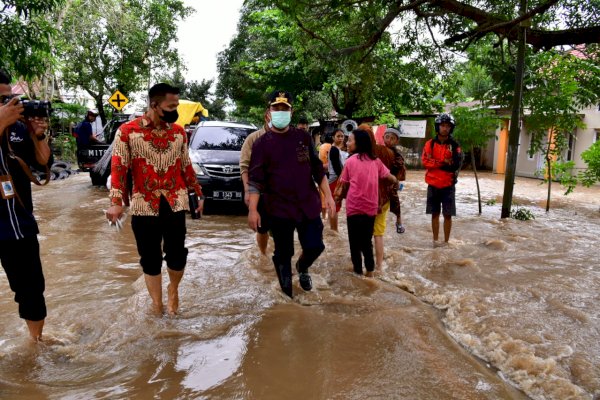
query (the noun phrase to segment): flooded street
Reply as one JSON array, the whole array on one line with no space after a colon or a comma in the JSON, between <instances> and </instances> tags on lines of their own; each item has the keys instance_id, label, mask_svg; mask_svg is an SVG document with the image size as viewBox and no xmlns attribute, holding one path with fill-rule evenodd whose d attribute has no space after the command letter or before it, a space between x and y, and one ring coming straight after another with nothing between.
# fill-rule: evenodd
<instances>
[{"instance_id":1,"label":"flooded street","mask_svg":"<svg viewBox=\"0 0 600 400\"><path fill-rule=\"evenodd\" d=\"M189 260L180 289L180 315L174 318L150 316L149 301L130 224L119 234L107 225L102 211L109 206L106 189L92 187L86 173L34 190L34 202L41 233L39 237L46 282L47 317L45 332L47 342L36 347L28 342L25 325L19 318L4 272L0 272L0 399L151 399L599 399L600 395L600 271L598 256L600 240L600 188L579 188L566 198L555 184L551 213L543 212L546 187L536 180L516 179L515 202L534 211L535 221L499 220L504 176L482 174L483 216L477 215L477 197L474 176L464 171L457 187L457 212L449 248L432 248L430 217L425 215L426 185L421 171L410 171L401 196L405 234L396 235L390 214L385 239L386 254L383 271L373 280L356 277L352 272L344 213L341 217L339 235L325 227L326 250L311 269L314 291L304 293L294 277L294 300L281 294L270 259L259 254L244 215L206 215L200 220L187 219Z\"/></svg>"}]
</instances>

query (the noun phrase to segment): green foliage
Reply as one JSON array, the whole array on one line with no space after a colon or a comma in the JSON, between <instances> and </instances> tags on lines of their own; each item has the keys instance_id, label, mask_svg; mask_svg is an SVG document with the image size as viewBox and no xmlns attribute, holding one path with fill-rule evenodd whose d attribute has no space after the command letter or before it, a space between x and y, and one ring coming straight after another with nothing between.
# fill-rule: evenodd
<instances>
[{"instance_id":1,"label":"green foliage","mask_svg":"<svg viewBox=\"0 0 600 400\"><path fill-rule=\"evenodd\" d=\"M238 108L229 113L229 119L240 122L252 123L259 127L264 126L265 107L250 107L242 110Z\"/></svg>"},{"instance_id":2,"label":"green foliage","mask_svg":"<svg viewBox=\"0 0 600 400\"><path fill-rule=\"evenodd\" d=\"M456 67L445 81L443 91L443 95L447 102L452 102L471 101L476 100L484 104L494 103L493 96L495 92L495 83L492 77L484 65L478 64L473 61L470 61L465 63L457 65Z\"/></svg>"},{"instance_id":3,"label":"green foliage","mask_svg":"<svg viewBox=\"0 0 600 400\"><path fill-rule=\"evenodd\" d=\"M478 107L474 108L460 107L456 107L451 111L456 121L456 126L453 134L455 138L461 145L465 149L469 150L478 147L484 147L490 139L495 137L495 131L499 122L493 111L486 108Z\"/></svg>"},{"instance_id":4,"label":"green foliage","mask_svg":"<svg viewBox=\"0 0 600 400\"><path fill-rule=\"evenodd\" d=\"M496 199L490 199L486 201L485 205L488 206L492 206L496 205L497 201Z\"/></svg>"},{"instance_id":5,"label":"green foliage","mask_svg":"<svg viewBox=\"0 0 600 400\"><path fill-rule=\"evenodd\" d=\"M56 102L52 104L53 111L51 121L52 126L56 129L64 130L64 128L69 126L80 121L85 116L87 108L81 104L73 103Z\"/></svg>"},{"instance_id":6,"label":"green foliage","mask_svg":"<svg viewBox=\"0 0 600 400\"><path fill-rule=\"evenodd\" d=\"M184 18L192 11L183 5L182 0L99 0L95 1L73 0L71 6L61 12L62 26L57 41L56 51L61 63L61 72L64 84L69 88L81 88L94 98L104 123L107 119L102 109L105 99L117 89L127 96L136 91L146 88L151 81L153 72L179 64L179 57L172 45L176 38L176 21Z\"/></svg>"},{"instance_id":7,"label":"green foliage","mask_svg":"<svg viewBox=\"0 0 600 400\"><path fill-rule=\"evenodd\" d=\"M220 54L218 63L219 79L218 93L235 101L238 114L248 114L253 108L266 106L265 95L275 89L285 89L296 95L295 108L296 115L309 114L328 119L332 109L344 117L350 118L363 115L378 115L382 113L402 113L415 110L431 111L441 109L441 102L434 98L437 91L435 66L418 57L411 57L412 53L409 48L397 46L389 35L385 35L369 54L360 58L353 56L333 56L331 50L321 42L314 40L303 31L291 9L283 4L278 10L269 1L253 0L244 3L238 27L238 33L231 41L228 48ZM358 13L345 20L338 20L329 25L319 24L319 34L351 43L358 38L358 32L351 29L353 25L360 26L365 13ZM327 96L328 104L323 101Z\"/></svg>"},{"instance_id":8,"label":"green foliage","mask_svg":"<svg viewBox=\"0 0 600 400\"><path fill-rule=\"evenodd\" d=\"M53 138L52 145L53 148L58 149L60 156L62 160L74 163L77 161L77 151L76 138L68 133L62 133Z\"/></svg>"},{"instance_id":9,"label":"green foliage","mask_svg":"<svg viewBox=\"0 0 600 400\"><path fill-rule=\"evenodd\" d=\"M397 127L398 123L398 120L393 113L385 113L381 115L375 120L375 125L380 125L384 124L388 126L389 127Z\"/></svg>"},{"instance_id":10,"label":"green foliage","mask_svg":"<svg viewBox=\"0 0 600 400\"><path fill-rule=\"evenodd\" d=\"M467 98L483 101L490 98L490 94L494 87L494 83L491 77L483 66L475 64L470 64L465 67L464 72L463 83L461 87L461 93Z\"/></svg>"},{"instance_id":11,"label":"green foliage","mask_svg":"<svg viewBox=\"0 0 600 400\"><path fill-rule=\"evenodd\" d=\"M580 174L580 177L582 184L588 187L600 181L600 141L596 141L592 146L583 152L582 152L581 156L588 168Z\"/></svg>"},{"instance_id":12,"label":"green foliage","mask_svg":"<svg viewBox=\"0 0 600 400\"><path fill-rule=\"evenodd\" d=\"M226 119L226 113L224 109L226 105L225 99L221 97L216 97L211 89L213 85L214 80L207 80L203 79L201 82L195 81L186 82L179 69L176 69L172 76L166 75L160 77L159 81L168 83L180 89L180 98L196 102L200 102L204 108L208 110L210 119L217 120L222 120Z\"/></svg>"},{"instance_id":13,"label":"green foliage","mask_svg":"<svg viewBox=\"0 0 600 400\"><path fill-rule=\"evenodd\" d=\"M582 108L597 104L600 100L597 89L600 85L600 69L593 61L579 58L569 54L561 54L549 51L537 54L531 58L533 72L528 76L527 83L528 88L524 95L524 102L531 114L525 121L531 138L530 155L540 152L544 153L545 167L540 173L548 184L547 210L550 210L551 182L558 179L566 188L566 194L570 194L575 189L578 177L571 172L575 164L564 159L569 143L569 139L576 129L586 127L578 113Z\"/></svg>"},{"instance_id":14,"label":"green foliage","mask_svg":"<svg viewBox=\"0 0 600 400\"><path fill-rule=\"evenodd\" d=\"M578 182L577 175L573 175L573 169L575 166L575 162L571 161L558 161L552 163L552 175L560 184L566 188L565 195L572 193L576 187Z\"/></svg>"},{"instance_id":15,"label":"green foliage","mask_svg":"<svg viewBox=\"0 0 600 400\"><path fill-rule=\"evenodd\" d=\"M306 91L301 94L300 98L302 106L301 112L295 112L294 117L295 120L297 116L303 115L307 118L309 122L320 120L326 120L330 118L332 109L331 99L325 92L319 91Z\"/></svg>"},{"instance_id":16,"label":"green foliage","mask_svg":"<svg viewBox=\"0 0 600 400\"><path fill-rule=\"evenodd\" d=\"M45 17L51 12L63 4L66 0L5 0L0 5L0 63L0 67L7 70L17 77L32 78L43 74L52 62L50 37L56 33L54 26Z\"/></svg>"},{"instance_id":17,"label":"green foliage","mask_svg":"<svg viewBox=\"0 0 600 400\"><path fill-rule=\"evenodd\" d=\"M58 149L61 159L71 162L77 162L77 151L76 140L71 131L71 128L82 119L86 112L86 107L76 103L68 103L56 102L52 104L53 112L51 119L51 123L52 129L55 133L52 143L53 148Z\"/></svg>"},{"instance_id":18,"label":"green foliage","mask_svg":"<svg viewBox=\"0 0 600 400\"><path fill-rule=\"evenodd\" d=\"M387 36L399 36L398 44L418 48L424 53L437 54L441 62L446 61L449 55L438 49L442 43L461 51L480 40L487 40L495 33L499 42L516 40L516 23L511 21L519 17L519 0L455 1L431 1L405 2L390 0L359 1L353 0L305 1L280 0L262 0L267 4L274 4L296 20L311 38L322 43L333 54L355 54L362 58ZM590 42L595 39L598 31L596 22L600 17L600 3L596 0L562 0L559 7L555 2L531 1L526 10L532 12L526 27L526 40L538 49L547 49L563 44L576 44ZM559 31L573 28L586 28L590 31ZM344 26L349 35L340 35L339 26Z\"/></svg>"},{"instance_id":19,"label":"green foliage","mask_svg":"<svg viewBox=\"0 0 600 400\"><path fill-rule=\"evenodd\" d=\"M511 218L523 221L535 220L535 216L532 211L526 208L522 207L518 207L515 209L511 210L510 216Z\"/></svg>"}]
</instances>

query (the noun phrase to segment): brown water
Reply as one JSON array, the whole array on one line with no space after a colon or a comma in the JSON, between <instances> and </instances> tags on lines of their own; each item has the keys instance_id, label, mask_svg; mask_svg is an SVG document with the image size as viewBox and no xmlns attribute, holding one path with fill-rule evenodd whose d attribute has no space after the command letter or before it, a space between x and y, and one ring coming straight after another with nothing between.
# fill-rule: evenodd
<instances>
[{"instance_id":1,"label":"brown water","mask_svg":"<svg viewBox=\"0 0 600 400\"><path fill-rule=\"evenodd\" d=\"M258 254L244 216L206 215L201 221L188 220L189 263L180 292L180 316L159 318L148 315L149 304L130 227L117 234L105 223L102 210L107 207L106 190L90 187L88 175L82 174L35 191L34 196L41 231L40 240L46 280L49 315L45 331L48 343L34 347L28 343L23 322L19 319L5 276L0 276L0 399L80 399L84 398L147 399L521 399L529 396L536 399L600 399L600 268L598 264L600 189L579 189L566 199L557 192L550 215L542 211L546 188L534 180L519 179L515 187L516 201L535 211L536 221L499 220L500 204L485 206L483 216L477 216L474 178L464 173L457 189L457 212L450 248L432 248L429 219L424 213L425 187L420 172L412 172L401 195L406 233L400 236L387 226L385 271L374 281L352 275L343 216L339 236L325 228L326 251L312 268L315 290L305 294L296 283L294 301L280 294L270 261ZM484 201L501 198L503 177L485 174L482 184Z\"/></svg>"}]
</instances>

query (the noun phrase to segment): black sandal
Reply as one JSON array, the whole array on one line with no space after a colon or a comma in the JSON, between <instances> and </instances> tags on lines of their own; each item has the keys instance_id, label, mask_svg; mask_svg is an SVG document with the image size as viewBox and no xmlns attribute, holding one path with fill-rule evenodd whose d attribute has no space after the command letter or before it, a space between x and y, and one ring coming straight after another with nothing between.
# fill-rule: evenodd
<instances>
[{"instance_id":1,"label":"black sandal","mask_svg":"<svg viewBox=\"0 0 600 400\"><path fill-rule=\"evenodd\" d=\"M396 223L396 232L399 234L401 234L405 232L405 228L402 224Z\"/></svg>"}]
</instances>

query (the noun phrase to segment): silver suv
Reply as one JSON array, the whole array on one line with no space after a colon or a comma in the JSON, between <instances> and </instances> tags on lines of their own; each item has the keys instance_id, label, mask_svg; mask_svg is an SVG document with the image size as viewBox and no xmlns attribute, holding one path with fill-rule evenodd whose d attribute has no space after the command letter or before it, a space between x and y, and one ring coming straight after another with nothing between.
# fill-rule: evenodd
<instances>
[{"instance_id":1,"label":"silver suv","mask_svg":"<svg viewBox=\"0 0 600 400\"><path fill-rule=\"evenodd\" d=\"M244 193L240 175L239 162L241 148L247 136L258 128L253 125L220 121L203 121L197 126L190 139L189 152L193 167L206 199L224 202L242 202Z\"/></svg>"}]
</instances>

